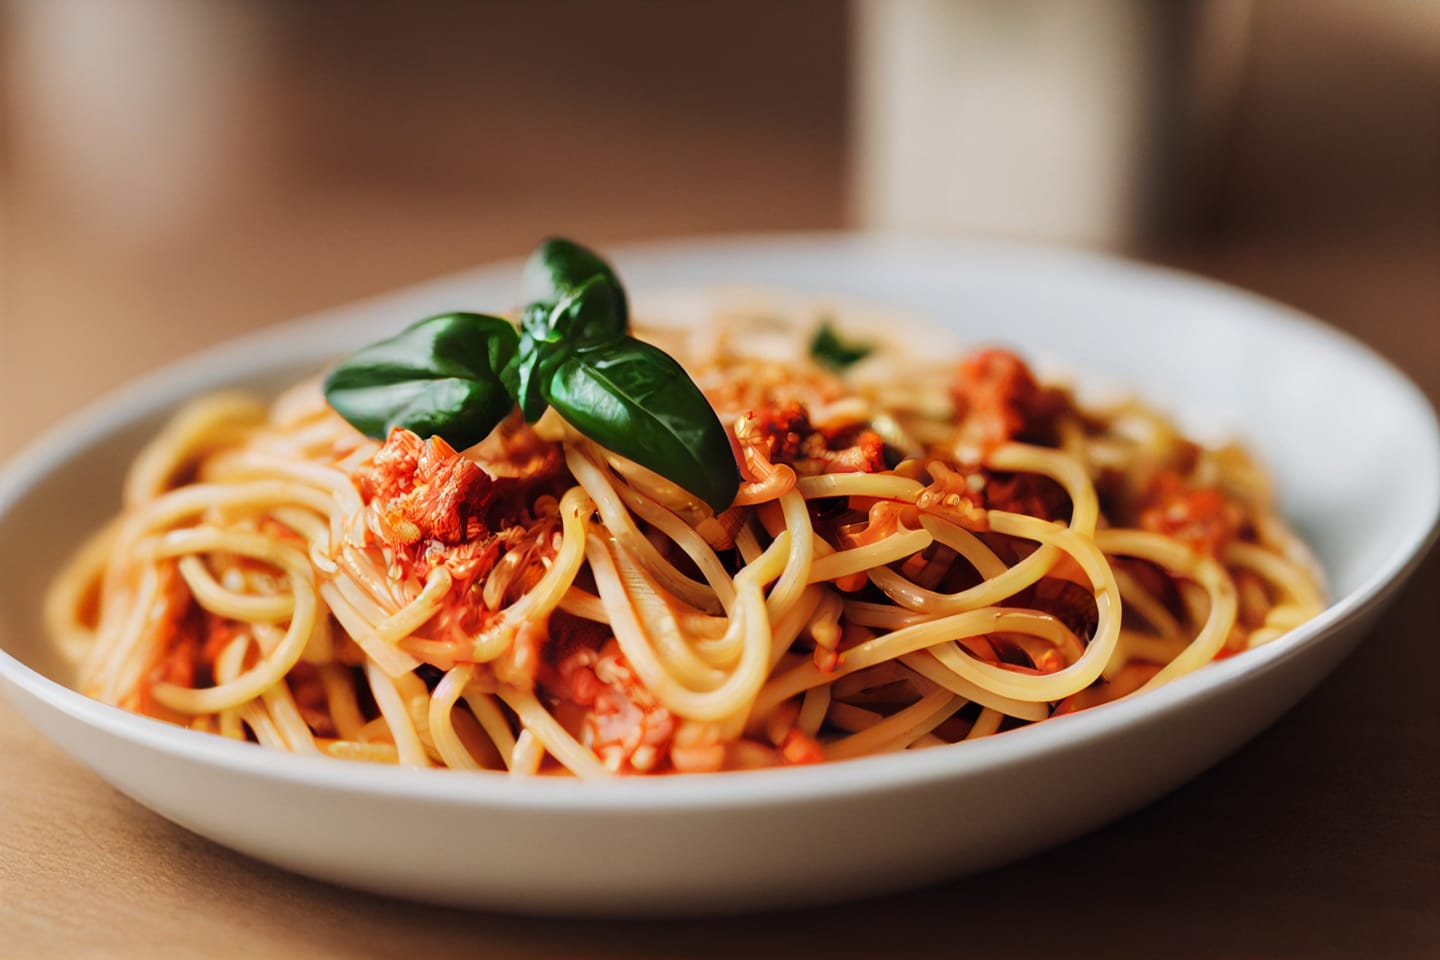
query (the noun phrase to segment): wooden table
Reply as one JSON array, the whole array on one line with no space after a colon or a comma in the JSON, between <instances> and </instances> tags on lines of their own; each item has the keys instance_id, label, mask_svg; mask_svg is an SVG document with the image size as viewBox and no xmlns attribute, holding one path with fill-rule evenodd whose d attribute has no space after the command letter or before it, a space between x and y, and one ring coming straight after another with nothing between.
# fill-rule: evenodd
<instances>
[{"instance_id":1,"label":"wooden table","mask_svg":"<svg viewBox=\"0 0 1440 960\"><path fill-rule=\"evenodd\" d=\"M1431 557L1357 655L1281 721L1220 766L1144 810L1102 831L1009 868L904 895L823 909L722 919L608 920L523 919L393 902L290 876L202 840L137 806L61 753L0 704L0 957L217 955L574 957L585 956L885 955L921 947L976 956L1434 957L1440 950L1440 703L1429 683L1440 674L1440 556ZM1263 245L1167 259L1248 284L1329 317L1388 352L1435 397L1440 396L1440 281L1428 268L1440 260L1440 243L1426 241L1304 249ZM11 369L1 398L8 404L24 393L25 373ZM28 335L60 342L56 330Z\"/></svg>"}]
</instances>

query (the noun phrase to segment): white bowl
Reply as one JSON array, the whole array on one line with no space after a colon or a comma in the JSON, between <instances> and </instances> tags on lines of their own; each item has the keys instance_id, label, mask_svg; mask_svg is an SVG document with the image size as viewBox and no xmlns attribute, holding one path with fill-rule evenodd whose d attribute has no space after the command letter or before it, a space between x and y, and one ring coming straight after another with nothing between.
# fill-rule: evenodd
<instances>
[{"instance_id":1,"label":"white bowl","mask_svg":"<svg viewBox=\"0 0 1440 960\"><path fill-rule=\"evenodd\" d=\"M972 743L809 768L601 783L400 769L287 755L180 729L99 704L66 688L64 667L41 633L38 596L64 556L117 505L122 469L138 446L182 398L227 384L275 389L345 351L433 311L508 307L518 296L518 263L501 264L342 309L223 346L165 369L72 418L17 458L0 481L0 676L17 709L54 741L136 800L189 829L271 863L343 884L422 900L535 912L717 911L861 896L998 865L1088 831L1158 796L1223 757L1293 704L1354 646L1432 540L1440 497L1440 450L1434 413L1415 387L1367 348L1286 308L1212 283L1090 256L919 239L801 236L678 244L617 252L619 271L640 301L657 292L736 283L872 302L935 318L970 343L1004 341L1088 380L1125 385L1195 429L1237 433L1272 469L1285 511L1317 550L1335 600L1319 618L1260 650L1212 665L1152 693Z\"/></svg>"}]
</instances>

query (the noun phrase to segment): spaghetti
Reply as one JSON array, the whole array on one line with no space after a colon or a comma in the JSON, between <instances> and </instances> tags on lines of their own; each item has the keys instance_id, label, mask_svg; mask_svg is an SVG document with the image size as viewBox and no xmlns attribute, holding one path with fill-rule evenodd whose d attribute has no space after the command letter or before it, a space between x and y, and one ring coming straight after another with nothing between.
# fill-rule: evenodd
<instances>
[{"instance_id":1,"label":"spaghetti","mask_svg":"<svg viewBox=\"0 0 1440 960\"><path fill-rule=\"evenodd\" d=\"M1042 386L1014 354L986 349L946 368L892 377L882 355L837 374L805 359L800 336L790 356L761 358L746 350L752 326L731 322L681 358L726 428L743 481L732 505L718 513L672 482L584 437L552 411L530 426L514 413L481 442L463 451L397 427L382 441L365 437L328 407L316 382L298 385L270 405L233 393L203 398L185 408L136 460L124 489L124 510L52 585L46 611L56 641L84 653L83 691L107 703L201 731L288 751L408 765L577 775L714 771L842 759L981 738L1145 690L1279 636L1321 610L1324 594L1305 549L1276 514L1260 473L1237 448L1204 449L1134 402L1103 411L1083 410L1066 390Z\"/></svg>"}]
</instances>

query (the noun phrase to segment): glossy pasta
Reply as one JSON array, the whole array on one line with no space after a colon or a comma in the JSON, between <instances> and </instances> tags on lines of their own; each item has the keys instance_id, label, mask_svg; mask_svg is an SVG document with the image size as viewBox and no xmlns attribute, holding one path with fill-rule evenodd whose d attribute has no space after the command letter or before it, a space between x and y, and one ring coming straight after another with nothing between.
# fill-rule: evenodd
<instances>
[{"instance_id":1,"label":"glossy pasta","mask_svg":"<svg viewBox=\"0 0 1440 960\"><path fill-rule=\"evenodd\" d=\"M1084 411L1065 390L1041 386L1015 355L991 349L936 366L882 353L837 374L806 356L807 329L782 333L790 352L759 359L749 347L760 319L730 317L707 336L670 341L726 427L743 481L732 505L718 514L677 485L581 436L552 410L531 427L513 414L482 442L459 453L443 441L396 428L383 442L364 436L328 407L316 382L301 384L272 403L225 393L187 406L134 462L120 514L55 582L46 605L52 634L83 661L83 690L103 701L200 731L288 751L400 764L580 776L716 771L852 758L972 740L1146 690L1281 635L1323 608L1323 592L1306 551L1275 512L1261 472L1236 448L1201 448L1137 403Z\"/></svg>"}]
</instances>

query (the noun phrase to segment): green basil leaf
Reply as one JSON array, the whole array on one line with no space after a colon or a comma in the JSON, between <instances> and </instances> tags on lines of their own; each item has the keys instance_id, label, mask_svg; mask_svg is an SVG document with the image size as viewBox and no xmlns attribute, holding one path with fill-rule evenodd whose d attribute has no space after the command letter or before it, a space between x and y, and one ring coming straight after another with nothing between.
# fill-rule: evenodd
<instances>
[{"instance_id":1,"label":"green basil leaf","mask_svg":"<svg viewBox=\"0 0 1440 960\"><path fill-rule=\"evenodd\" d=\"M592 251L564 238L552 238L544 243L527 261L522 278L522 292L527 303L525 328L539 339L548 342L564 338L575 344L600 342L623 334L628 328L628 302L624 289L612 267Z\"/></svg>"},{"instance_id":2,"label":"green basil leaf","mask_svg":"<svg viewBox=\"0 0 1440 960\"><path fill-rule=\"evenodd\" d=\"M628 305L624 289L617 275L609 263L592 251L569 239L553 237L544 242L527 261L522 274L522 292L526 302L555 303L597 275L608 286L615 306L615 313L621 323L628 323Z\"/></svg>"},{"instance_id":3,"label":"green basil leaf","mask_svg":"<svg viewBox=\"0 0 1440 960\"><path fill-rule=\"evenodd\" d=\"M484 439L514 407L515 400L501 377L518 353L518 335L513 325L501 318L471 313L451 313L423 319L398 335L357 351L337 365L325 379L324 392L329 404L357 429L369 436L383 439L393 427L404 427L423 437L440 436L457 449L464 449Z\"/></svg>"},{"instance_id":4,"label":"green basil leaf","mask_svg":"<svg viewBox=\"0 0 1440 960\"><path fill-rule=\"evenodd\" d=\"M583 282L577 287L564 293L556 303L536 302L527 305L522 317L522 330L543 343L564 343L574 347L587 346L613 339L626 333L626 324L617 317L612 295L613 291L602 277L596 275Z\"/></svg>"},{"instance_id":5,"label":"green basil leaf","mask_svg":"<svg viewBox=\"0 0 1440 960\"><path fill-rule=\"evenodd\" d=\"M548 343L557 341L561 336L554 314L555 304L536 301L527 305L522 312L519 327L522 338L528 336L538 342Z\"/></svg>"},{"instance_id":6,"label":"green basil leaf","mask_svg":"<svg viewBox=\"0 0 1440 960\"><path fill-rule=\"evenodd\" d=\"M679 363L655 346L629 337L623 337L572 353L557 365L544 383L547 400L575 428L604 447L675 482L719 512L732 504L740 479L729 438L709 402Z\"/></svg>"},{"instance_id":7,"label":"green basil leaf","mask_svg":"<svg viewBox=\"0 0 1440 960\"><path fill-rule=\"evenodd\" d=\"M541 385L575 349L595 345L623 335L628 325L628 309L623 288L610 265L593 252L567 239L553 238L545 242L527 261L521 283L528 302L522 313L518 355L504 371L504 382L517 400L528 423L542 416L548 403Z\"/></svg>"},{"instance_id":8,"label":"green basil leaf","mask_svg":"<svg viewBox=\"0 0 1440 960\"><path fill-rule=\"evenodd\" d=\"M810 356L820 364L835 372L841 372L869 355L875 349L872 344L845 340L840 337L827 320L822 323L810 343Z\"/></svg>"},{"instance_id":9,"label":"green basil leaf","mask_svg":"<svg viewBox=\"0 0 1440 960\"><path fill-rule=\"evenodd\" d=\"M534 423L543 415L548 406L541 385L544 379L569 352L565 345L549 343L536 339L529 331L520 334L518 351L502 372L501 377L503 383L519 405L526 423Z\"/></svg>"}]
</instances>

